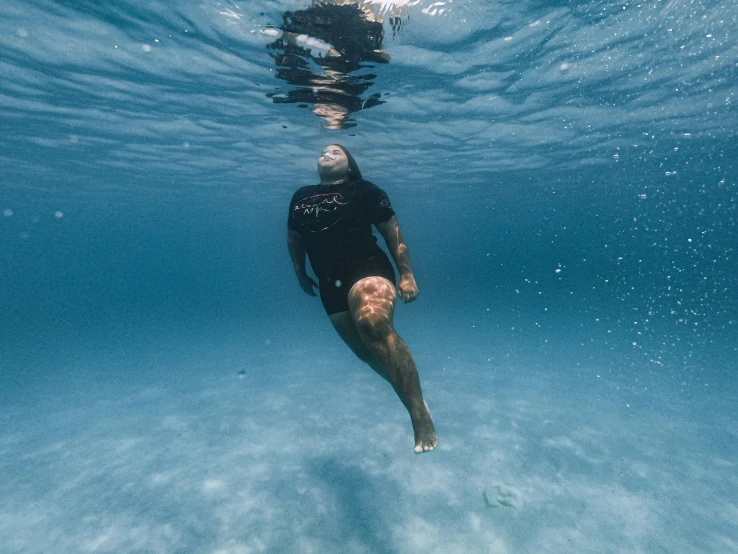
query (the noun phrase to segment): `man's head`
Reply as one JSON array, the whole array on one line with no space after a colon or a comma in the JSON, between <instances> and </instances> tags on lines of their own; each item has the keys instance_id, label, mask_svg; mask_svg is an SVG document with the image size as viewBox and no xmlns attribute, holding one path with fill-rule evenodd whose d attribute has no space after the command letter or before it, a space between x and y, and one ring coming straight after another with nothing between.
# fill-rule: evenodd
<instances>
[{"instance_id":1,"label":"man's head","mask_svg":"<svg viewBox=\"0 0 738 554\"><path fill-rule=\"evenodd\" d=\"M322 181L334 181L342 180L350 181L362 179L361 173L355 160L345 147L337 144L331 144L323 150L318 160L318 171Z\"/></svg>"}]
</instances>

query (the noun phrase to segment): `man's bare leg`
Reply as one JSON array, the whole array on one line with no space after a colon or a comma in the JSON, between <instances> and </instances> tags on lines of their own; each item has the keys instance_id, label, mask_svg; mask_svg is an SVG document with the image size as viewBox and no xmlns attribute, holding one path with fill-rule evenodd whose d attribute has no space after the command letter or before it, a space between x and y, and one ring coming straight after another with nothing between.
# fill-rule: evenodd
<instances>
[{"instance_id":1,"label":"man's bare leg","mask_svg":"<svg viewBox=\"0 0 738 554\"><path fill-rule=\"evenodd\" d=\"M358 358L366 363L379 375L391 384L389 378L384 369L371 351L365 344L357 330L350 311L345 311L330 315L329 318L334 328L344 342Z\"/></svg>"},{"instance_id":2,"label":"man's bare leg","mask_svg":"<svg viewBox=\"0 0 738 554\"><path fill-rule=\"evenodd\" d=\"M408 347L394 329L392 319L396 294L396 290L390 281L381 277L368 277L359 281L351 288L348 299L351 315L359 336L378 363L383 375L390 383L408 411L412 422L415 438L415 452L420 453L432 450L438 445L438 439L429 412L422 396L416 364Z\"/></svg>"}]
</instances>

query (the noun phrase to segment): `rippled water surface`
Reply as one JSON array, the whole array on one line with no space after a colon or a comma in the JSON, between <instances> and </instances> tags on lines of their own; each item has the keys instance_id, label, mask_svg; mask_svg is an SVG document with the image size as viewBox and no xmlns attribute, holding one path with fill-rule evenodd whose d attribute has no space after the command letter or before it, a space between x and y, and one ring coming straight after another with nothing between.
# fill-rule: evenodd
<instances>
[{"instance_id":1,"label":"rippled water surface","mask_svg":"<svg viewBox=\"0 0 738 554\"><path fill-rule=\"evenodd\" d=\"M343 141L366 152L364 163L380 181L395 177L402 168L407 186L433 191L431 177L437 184L484 186L497 172L512 170L535 172L563 170L607 176L618 170L617 164L653 171L651 181L692 162L727 172L732 159L723 157L735 127L736 42L733 32L737 16L732 2L672 2L615 3L587 2L449 2L445 12L430 17L419 5L407 8L407 22L401 31L384 39L392 62L375 67L375 91L387 96L388 104L357 114L358 128ZM271 103L264 94L284 91L266 47L272 38L261 32L281 23L282 12L306 7L299 2L193 3L121 2L106 7L94 2L9 2L2 7L4 161L13 173L13 188L37 187L59 193L140 190L193 192L204 187L216 194L239 194L256 179L265 184L262 194L312 168L315 150L328 137L310 114ZM276 161L290 161L279 174L266 170Z\"/></svg>"},{"instance_id":2,"label":"rippled water surface","mask_svg":"<svg viewBox=\"0 0 738 554\"><path fill-rule=\"evenodd\" d=\"M738 552L736 373L738 369L738 140L738 5L737 1L499 2L478 0L370 2L360 16L384 31L381 47L335 58L336 29L287 40L291 16L310 7L309 0L141 2L5 0L0 5L0 421L0 552L18 552L280 552ZM395 314L398 329L413 351L442 444L432 455L413 456L411 429L399 401L341 344L317 303L297 287L285 244L285 209L296 187L317 182L316 160L323 147L336 141L349 147L366 177L388 191L409 247L421 296Z\"/></svg>"}]
</instances>

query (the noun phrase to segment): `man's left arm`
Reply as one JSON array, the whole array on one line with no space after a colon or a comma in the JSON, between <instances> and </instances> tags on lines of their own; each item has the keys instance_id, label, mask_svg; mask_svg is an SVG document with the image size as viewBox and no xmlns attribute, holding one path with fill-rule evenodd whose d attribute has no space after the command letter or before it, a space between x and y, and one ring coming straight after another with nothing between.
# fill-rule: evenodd
<instances>
[{"instance_id":1,"label":"man's left arm","mask_svg":"<svg viewBox=\"0 0 738 554\"><path fill-rule=\"evenodd\" d=\"M375 226L383 237L392 256L400 274L400 281L398 287L398 295L403 298L405 303L415 300L418 294L418 289L413 275L406 244L400 230L395 215Z\"/></svg>"}]
</instances>

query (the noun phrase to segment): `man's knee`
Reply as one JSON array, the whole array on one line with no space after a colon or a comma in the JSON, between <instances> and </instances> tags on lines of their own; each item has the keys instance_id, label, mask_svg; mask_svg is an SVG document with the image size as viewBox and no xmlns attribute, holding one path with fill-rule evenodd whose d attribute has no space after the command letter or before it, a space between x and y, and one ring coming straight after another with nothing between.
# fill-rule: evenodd
<instances>
[{"instance_id":1,"label":"man's knee","mask_svg":"<svg viewBox=\"0 0 738 554\"><path fill-rule=\"evenodd\" d=\"M382 341L393 332L392 317L394 294L394 288L390 282L380 277L370 277L357 282L349 292L349 304L352 316L357 329L364 340L377 341Z\"/></svg>"},{"instance_id":2,"label":"man's knee","mask_svg":"<svg viewBox=\"0 0 738 554\"><path fill-rule=\"evenodd\" d=\"M396 293L394 286L390 281L382 277L376 276L371 276L357 281L351 288L348 295L348 299L349 307L354 310L367 305L372 305L379 309L391 310Z\"/></svg>"}]
</instances>

